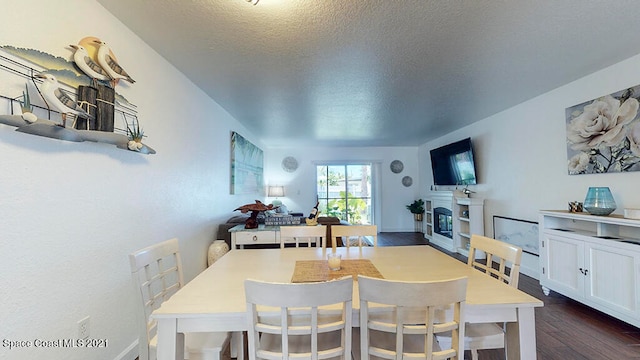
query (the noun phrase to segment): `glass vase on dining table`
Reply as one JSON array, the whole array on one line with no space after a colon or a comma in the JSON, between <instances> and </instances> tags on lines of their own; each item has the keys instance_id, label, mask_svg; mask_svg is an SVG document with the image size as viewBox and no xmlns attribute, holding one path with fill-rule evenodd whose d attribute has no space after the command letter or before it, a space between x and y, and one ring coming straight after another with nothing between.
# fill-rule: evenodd
<instances>
[{"instance_id":1,"label":"glass vase on dining table","mask_svg":"<svg viewBox=\"0 0 640 360\"><path fill-rule=\"evenodd\" d=\"M335 271L340 270L341 266L341 254L338 254L334 252L332 252L327 255L327 257L329 269Z\"/></svg>"}]
</instances>

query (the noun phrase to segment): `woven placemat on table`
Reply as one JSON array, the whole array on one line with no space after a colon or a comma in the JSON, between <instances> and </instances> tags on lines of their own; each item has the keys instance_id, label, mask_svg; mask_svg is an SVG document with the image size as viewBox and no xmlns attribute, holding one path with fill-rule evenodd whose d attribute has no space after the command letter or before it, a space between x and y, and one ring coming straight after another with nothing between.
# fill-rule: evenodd
<instances>
[{"instance_id":1,"label":"woven placemat on table","mask_svg":"<svg viewBox=\"0 0 640 360\"><path fill-rule=\"evenodd\" d=\"M356 280L358 274L378 278L384 278L371 261L367 259L347 259L341 261L341 266L340 270L333 271L329 269L327 260L306 260L296 261L294 272L291 282L295 283L314 282L326 281L335 279L350 275Z\"/></svg>"}]
</instances>

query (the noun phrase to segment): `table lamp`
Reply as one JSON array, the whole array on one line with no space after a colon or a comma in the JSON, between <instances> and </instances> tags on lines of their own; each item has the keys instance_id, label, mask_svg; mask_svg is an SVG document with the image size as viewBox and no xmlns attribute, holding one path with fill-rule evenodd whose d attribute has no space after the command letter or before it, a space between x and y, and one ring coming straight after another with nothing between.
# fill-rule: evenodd
<instances>
[{"instance_id":1,"label":"table lamp","mask_svg":"<svg viewBox=\"0 0 640 360\"><path fill-rule=\"evenodd\" d=\"M274 206L280 206L282 205L282 201L278 200L278 197L283 196L284 196L284 187L282 186L269 186L267 196L270 197L275 197L276 199L271 202Z\"/></svg>"}]
</instances>

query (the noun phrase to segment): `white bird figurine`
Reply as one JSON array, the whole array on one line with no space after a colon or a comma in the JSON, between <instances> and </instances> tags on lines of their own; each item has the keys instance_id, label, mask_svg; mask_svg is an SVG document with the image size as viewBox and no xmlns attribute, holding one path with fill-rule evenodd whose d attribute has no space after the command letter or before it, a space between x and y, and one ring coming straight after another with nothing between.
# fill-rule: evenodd
<instances>
[{"instance_id":1,"label":"white bird figurine","mask_svg":"<svg viewBox=\"0 0 640 360\"><path fill-rule=\"evenodd\" d=\"M77 117L89 119L95 118L79 105L79 104L60 89L60 85L55 76L48 74L38 74L34 76L44 80L41 89L42 95L49 106L53 107L61 113L63 124L62 122L62 127L66 127L66 116L69 112Z\"/></svg>"},{"instance_id":2,"label":"white bird figurine","mask_svg":"<svg viewBox=\"0 0 640 360\"><path fill-rule=\"evenodd\" d=\"M107 81L112 79L107 72L97 63L90 57L86 49L81 45L70 45L71 48L75 49L73 56L74 61L78 68L91 78L95 86L97 80Z\"/></svg>"},{"instance_id":3,"label":"white bird figurine","mask_svg":"<svg viewBox=\"0 0 640 360\"><path fill-rule=\"evenodd\" d=\"M122 79L127 81L133 84L135 82L128 74L116 61L110 54L110 48L105 42L98 40L93 41L99 45L97 56L97 60L100 65L108 74L112 79L111 83L114 88L115 84L118 79Z\"/></svg>"}]
</instances>

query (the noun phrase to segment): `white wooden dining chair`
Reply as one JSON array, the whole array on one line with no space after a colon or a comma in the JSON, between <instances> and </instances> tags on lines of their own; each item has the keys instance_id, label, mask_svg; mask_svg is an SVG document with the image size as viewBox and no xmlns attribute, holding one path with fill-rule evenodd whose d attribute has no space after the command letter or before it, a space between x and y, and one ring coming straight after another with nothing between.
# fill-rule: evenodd
<instances>
[{"instance_id":1,"label":"white wooden dining chair","mask_svg":"<svg viewBox=\"0 0 640 360\"><path fill-rule=\"evenodd\" d=\"M472 267L498 280L516 288L518 287L519 273L522 255L522 249L514 245L487 237L473 234L471 238L469 256L467 262L468 266ZM469 323L466 327L466 334L464 342L466 350L470 350L472 355L473 360L478 360L478 350L487 349L494 349L505 348L505 324L487 323ZM476 258L476 252L483 251L486 255L486 262ZM451 340L446 337L438 337L439 342L445 344Z\"/></svg>"},{"instance_id":2,"label":"white wooden dining chair","mask_svg":"<svg viewBox=\"0 0 640 360\"><path fill-rule=\"evenodd\" d=\"M332 281L313 283L272 283L248 279L244 282L247 308L249 360L264 359L268 360L299 359L313 360L333 358L345 360L350 360L351 351L353 276L349 276Z\"/></svg>"},{"instance_id":3,"label":"white wooden dining chair","mask_svg":"<svg viewBox=\"0 0 640 360\"><path fill-rule=\"evenodd\" d=\"M284 248L286 243L294 242L296 247L299 247L301 241L306 244L309 248L313 242L317 246L321 246L324 250L326 247L326 225L318 225L316 226L280 226L280 247Z\"/></svg>"},{"instance_id":4,"label":"white wooden dining chair","mask_svg":"<svg viewBox=\"0 0 640 360\"><path fill-rule=\"evenodd\" d=\"M385 280L358 275L358 283L360 303L360 345L361 355L353 353L355 359L370 359L371 357L394 360L399 359L464 359L463 344L458 340L465 337L465 310L467 281L466 277L447 280L425 282ZM441 348L433 336L444 332L451 333L452 340L450 348ZM448 319L443 318L446 310L452 308Z\"/></svg>"},{"instance_id":5,"label":"white wooden dining chair","mask_svg":"<svg viewBox=\"0 0 640 360\"><path fill-rule=\"evenodd\" d=\"M333 225L331 228L332 244L332 248L335 249L340 238L344 247L356 246L361 247L370 245L365 237L370 238L372 242L371 245L377 247L377 225Z\"/></svg>"},{"instance_id":6,"label":"white wooden dining chair","mask_svg":"<svg viewBox=\"0 0 640 360\"><path fill-rule=\"evenodd\" d=\"M520 265L521 267L522 250L520 247L504 242L487 237L473 234L471 238L468 265L481 271L513 287L518 288ZM486 262L482 262L475 258L477 250L486 253Z\"/></svg>"},{"instance_id":7,"label":"white wooden dining chair","mask_svg":"<svg viewBox=\"0 0 640 360\"><path fill-rule=\"evenodd\" d=\"M157 330L157 322L150 317L151 313L181 288L184 284L178 240L174 238L139 250L129 255L131 271L135 287L135 291L139 306L139 360L156 360ZM184 359L203 359L220 360L222 350L229 345L230 336L226 331L217 333L189 333L184 335ZM234 333L234 343L242 343L242 333ZM235 355L241 360L245 352Z\"/></svg>"}]
</instances>

